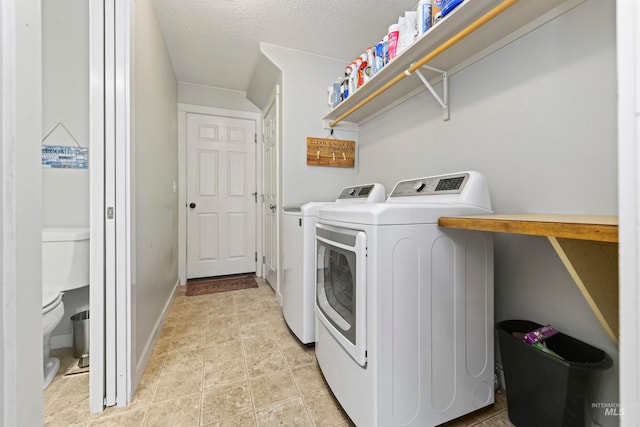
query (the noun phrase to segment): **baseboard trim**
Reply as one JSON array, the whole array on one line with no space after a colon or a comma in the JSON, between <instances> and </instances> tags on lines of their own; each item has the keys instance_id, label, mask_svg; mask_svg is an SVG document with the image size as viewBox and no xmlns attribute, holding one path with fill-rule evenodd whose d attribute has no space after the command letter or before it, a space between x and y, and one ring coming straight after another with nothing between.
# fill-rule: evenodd
<instances>
[{"instance_id":1,"label":"baseboard trim","mask_svg":"<svg viewBox=\"0 0 640 427\"><path fill-rule=\"evenodd\" d=\"M154 327L154 331L151 335L145 346L140 358L137 362L135 367L135 371L132 376L132 382L129 396L127 396L127 402L131 402L135 393L154 348L161 330L175 297L177 287L180 286L180 279L178 278L175 283L170 296L165 305Z\"/></svg>"}]
</instances>

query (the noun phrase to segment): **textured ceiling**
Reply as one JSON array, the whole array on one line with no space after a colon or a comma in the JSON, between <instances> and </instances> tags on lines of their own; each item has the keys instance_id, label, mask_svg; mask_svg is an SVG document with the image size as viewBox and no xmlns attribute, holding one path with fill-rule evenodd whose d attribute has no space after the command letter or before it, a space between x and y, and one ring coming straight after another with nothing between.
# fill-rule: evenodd
<instances>
[{"instance_id":1,"label":"textured ceiling","mask_svg":"<svg viewBox=\"0 0 640 427\"><path fill-rule=\"evenodd\" d=\"M178 81L242 91L246 91L259 55L259 43L264 42L329 57L350 61L367 47L377 42L404 11L415 9L418 0L153 0Z\"/></svg>"}]
</instances>

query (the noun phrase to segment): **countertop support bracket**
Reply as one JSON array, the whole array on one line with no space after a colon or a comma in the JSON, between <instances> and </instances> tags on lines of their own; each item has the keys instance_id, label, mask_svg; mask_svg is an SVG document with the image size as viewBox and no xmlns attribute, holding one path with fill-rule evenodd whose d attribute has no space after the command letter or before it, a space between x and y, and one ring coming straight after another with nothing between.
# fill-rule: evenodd
<instances>
[{"instance_id":1,"label":"countertop support bracket","mask_svg":"<svg viewBox=\"0 0 640 427\"><path fill-rule=\"evenodd\" d=\"M435 99L440 105L443 111L443 120L447 122L450 118L449 112L448 95L448 72L426 65L422 65L422 67L442 74L442 79L443 93L442 97L437 93L431 83L427 80L419 69L414 70L415 73L419 78Z\"/></svg>"},{"instance_id":2,"label":"countertop support bracket","mask_svg":"<svg viewBox=\"0 0 640 427\"><path fill-rule=\"evenodd\" d=\"M619 257L618 242L618 220L616 216L580 215L525 214L512 214L510 215L489 215L458 217L441 217L438 222L439 226L462 229L492 232L501 232L541 236L546 236L596 317L613 342L618 343L619 327L619 288L618 261Z\"/></svg>"}]
</instances>

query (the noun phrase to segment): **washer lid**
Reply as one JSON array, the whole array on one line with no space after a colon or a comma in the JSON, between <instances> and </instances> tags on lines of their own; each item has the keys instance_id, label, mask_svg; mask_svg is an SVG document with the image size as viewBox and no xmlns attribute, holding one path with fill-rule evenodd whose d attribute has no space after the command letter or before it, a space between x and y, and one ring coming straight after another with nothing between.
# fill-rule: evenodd
<instances>
[{"instance_id":1,"label":"washer lid","mask_svg":"<svg viewBox=\"0 0 640 427\"><path fill-rule=\"evenodd\" d=\"M306 217L311 216L315 217L321 208L334 203L335 202L310 202L301 206L301 211L302 215Z\"/></svg>"},{"instance_id":2,"label":"washer lid","mask_svg":"<svg viewBox=\"0 0 640 427\"><path fill-rule=\"evenodd\" d=\"M437 224L439 218L443 216L461 216L491 214L491 211L474 206L459 204L435 204L403 203L374 203L372 204L334 204L320 210L318 217L318 222L335 221L356 225L396 225L427 224Z\"/></svg>"}]
</instances>

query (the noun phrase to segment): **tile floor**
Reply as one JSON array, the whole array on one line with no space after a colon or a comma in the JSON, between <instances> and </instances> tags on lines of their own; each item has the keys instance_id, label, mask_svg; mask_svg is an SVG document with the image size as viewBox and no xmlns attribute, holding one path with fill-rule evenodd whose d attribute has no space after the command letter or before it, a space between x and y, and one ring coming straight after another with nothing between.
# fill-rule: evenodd
<instances>
[{"instance_id":1,"label":"tile floor","mask_svg":"<svg viewBox=\"0 0 640 427\"><path fill-rule=\"evenodd\" d=\"M179 289L132 403L124 408L109 408L101 414L90 414L88 408L88 375L62 376L78 362L71 354L71 349L55 350L62 366L58 375L44 393L45 426L342 426L354 426L329 391L316 363L312 346L302 346L288 330L270 286L258 278L259 288L190 297L184 296L184 286ZM445 425L449 427L478 426L513 426L508 420L504 394L498 393L494 406Z\"/></svg>"}]
</instances>

